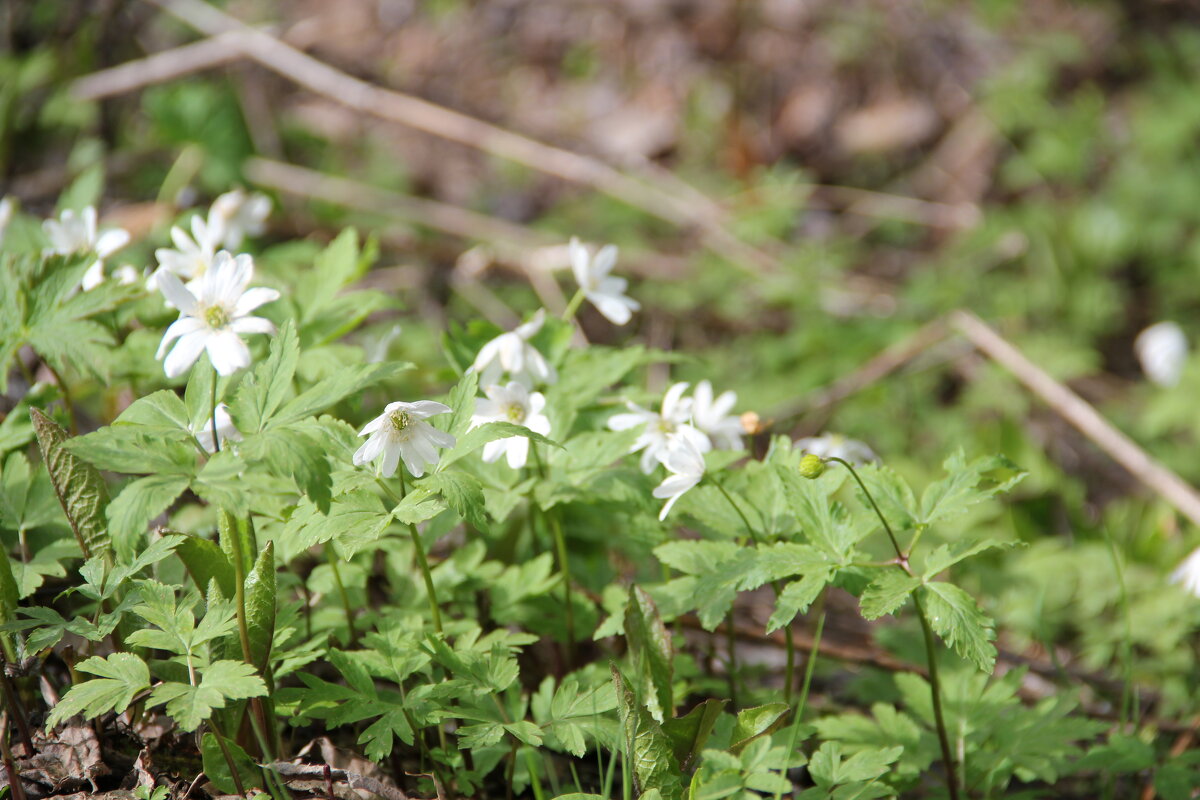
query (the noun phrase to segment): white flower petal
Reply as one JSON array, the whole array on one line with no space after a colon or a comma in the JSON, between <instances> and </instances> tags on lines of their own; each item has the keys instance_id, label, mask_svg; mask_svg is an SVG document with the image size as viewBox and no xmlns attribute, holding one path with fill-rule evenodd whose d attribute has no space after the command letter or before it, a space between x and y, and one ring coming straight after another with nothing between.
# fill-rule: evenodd
<instances>
[{"instance_id":1,"label":"white flower petal","mask_svg":"<svg viewBox=\"0 0 1200 800\"><path fill-rule=\"evenodd\" d=\"M206 348L211 362L218 373L223 376L232 375L238 370L250 365L251 360L248 348L236 333L230 330L222 330L207 335Z\"/></svg>"},{"instance_id":2,"label":"white flower petal","mask_svg":"<svg viewBox=\"0 0 1200 800\"><path fill-rule=\"evenodd\" d=\"M185 373L194 363L205 348L207 338L205 334L200 331L182 335L164 361L164 371L168 378L175 378Z\"/></svg>"},{"instance_id":3,"label":"white flower petal","mask_svg":"<svg viewBox=\"0 0 1200 800\"><path fill-rule=\"evenodd\" d=\"M452 412L452 408L442 403L434 401L424 400L406 404L407 410L419 419L423 419L440 414Z\"/></svg>"},{"instance_id":4,"label":"white flower petal","mask_svg":"<svg viewBox=\"0 0 1200 800\"><path fill-rule=\"evenodd\" d=\"M115 228L106 231L98 237L93 248L97 255L105 257L124 247L130 240L130 234L123 229Z\"/></svg>"},{"instance_id":5,"label":"white flower petal","mask_svg":"<svg viewBox=\"0 0 1200 800\"><path fill-rule=\"evenodd\" d=\"M246 290L236 302L234 309L234 316L240 317L248 314L263 304L277 300L281 296L277 290L263 287L257 287Z\"/></svg>"},{"instance_id":6,"label":"white flower petal","mask_svg":"<svg viewBox=\"0 0 1200 800\"><path fill-rule=\"evenodd\" d=\"M507 442L507 461L510 467L514 469L519 469L524 467L527 459L529 447L529 440L523 436L518 436L503 440Z\"/></svg>"},{"instance_id":7,"label":"white flower petal","mask_svg":"<svg viewBox=\"0 0 1200 800\"><path fill-rule=\"evenodd\" d=\"M161 359L166 351L169 344L176 339L182 336L203 330L204 326L201 321L193 317L182 316L168 327L161 342L155 359Z\"/></svg>"},{"instance_id":8,"label":"white flower petal","mask_svg":"<svg viewBox=\"0 0 1200 800\"><path fill-rule=\"evenodd\" d=\"M253 334L257 333L268 334L272 334L276 332L274 324L264 318L256 317L243 317L232 320L229 326L229 329L239 334Z\"/></svg>"},{"instance_id":9,"label":"white flower petal","mask_svg":"<svg viewBox=\"0 0 1200 800\"><path fill-rule=\"evenodd\" d=\"M184 314L193 315L197 309L197 299L180 281L172 272L159 270L156 279L156 284L158 288L169 302Z\"/></svg>"}]
</instances>

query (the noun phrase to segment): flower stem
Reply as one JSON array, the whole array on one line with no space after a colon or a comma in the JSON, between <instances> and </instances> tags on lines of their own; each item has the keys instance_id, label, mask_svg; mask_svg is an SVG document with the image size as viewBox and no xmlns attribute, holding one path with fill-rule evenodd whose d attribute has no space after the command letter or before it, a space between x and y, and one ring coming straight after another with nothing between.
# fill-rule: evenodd
<instances>
[{"instance_id":1,"label":"flower stem","mask_svg":"<svg viewBox=\"0 0 1200 800\"><path fill-rule=\"evenodd\" d=\"M429 565L419 533L415 524L409 523L409 529L418 565L423 577L427 592L434 629L439 635L443 634L443 629L439 605ZM407 493L403 470L399 474L401 489L401 501Z\"/></svg>"},{"instance_id":2,"label":"flower stem","mask_svg":"<svg viewBox=\"0 0 1200 800\"><path fill-rule=\"evenodd\" d=\"M357 636L354 618L353 610L338 567L336 554L331 547L331 543L327 542L325 548L326 557L331 569L336 587L339 593L348 627L348 646L353 646Z\"/></svg>"},{"instance_id":3,"label":"flower stem","mask_svg":"<svg viewBox=\"0 0 1200 800\"><path fill-rule=\"evenodd\" d=\"M795 716L795 722L800 723L805 708L818 655L826 617L825 605L828 588L826 587L821 593L817 602L818 617L813 639L813 645L807 660L800 696L798 700Z\"/></svg>"},{"instance_id":4,"label":"flower stem","mask_svg":"<svg viewBox=\"0 0 1200 800\"><path fill-rule=\"evenodd\" d=\"M569 556L564 533L557 515L550 511L540 510L550 525L560 571L563 579L566 629L567 636L566 659L568 670L572 668L574 660L574 652L575 632ZM544 480L546 475L544 466L536 442L530 442L530 448L533 454L539 476ZM529 502L534 503L532 490Z\"/></svg>"},{"instance_id":5,"label":"flower stem","mask_svg":"<svg viewBox=\"0 0 1200 800\"><path fill-rule=\"evenodd\" d=\"M946 782L951 800L959 800L959 793L956 764L951 752L942 706L940 682L934 646L933 634L918 593L913 591L912 597L923 634L929 672L931 697L939 743L946 772ZM826 460L839 463L849 470L863 492L885 529L896 553L896 565L909 575L913 574L908 562L908 554L902 551L888 522L871 494L852 465L839 457L827 457Z\"/></svg>"},{"instance_id":6,"label":"flower stem","mask_svg":"<svg viewBox=\"0 0 1200 800\"><path fill-rule=\"evenodd\" d=\"M568 322L573 319L582 303L585 298L585 293L581 287L571 299L563 313L562 318L563 322Z\"/></svg>"},{"instance_id":7,"label":"flower stem","mask_svg":"<svg viewBox=\"0 0 1200 800\"><path fill-rule=\"evenodd\" d=\"M217 384L219 379L219 375L214 366L213 371L213 381L210 395L211 417L211 430L213 441L214 453L220 452L220 443L218 438L217 411Z\"/></svg>"},{"instance_id":8,"label":"flower stem","mask_svg":"<svg viewBox=\"0 0 1200 800\"><path fill-rule=\"evenodd\" d=\"M247 797L246 792L238 769L226 742L226 738L220 731L214 720L210 720L210 724L215 739L218 745L224 759L229 769L238 795L242 797Z\"/></svg>"}]
</instances>

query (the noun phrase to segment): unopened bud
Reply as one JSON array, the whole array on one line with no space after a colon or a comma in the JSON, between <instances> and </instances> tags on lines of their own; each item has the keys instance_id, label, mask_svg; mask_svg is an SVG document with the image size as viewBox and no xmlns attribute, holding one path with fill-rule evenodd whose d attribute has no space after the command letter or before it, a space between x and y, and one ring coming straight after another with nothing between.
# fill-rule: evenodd
<instances>
[{"instance_id":1,"label":"unopened bud","mask_svg":"<svg viewBox=\"0 0 1200 800\"><path fill-rule=\"evenodd\" d=\"M804 478L811 479L816 479L825 471L825 462L820 456L813 454L807 454L802 457L799 466L799 472Z\"/></svg>"}]
</instances>

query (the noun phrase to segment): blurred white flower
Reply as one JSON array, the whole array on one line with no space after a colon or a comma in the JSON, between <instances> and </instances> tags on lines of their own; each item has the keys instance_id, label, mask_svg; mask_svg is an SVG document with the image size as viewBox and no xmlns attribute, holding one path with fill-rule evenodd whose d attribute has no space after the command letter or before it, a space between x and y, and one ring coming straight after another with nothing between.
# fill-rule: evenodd
<instances>
[{"instance_id":1,"label":"blurred white flower","mask_svg":"<svg viewBox=\"0 0 1200 800\"><path fill-rule=\"evenodd\" d=\"M730 390L723 393L714 399L711 383L707 380L698 381L693 394L692 413L692 421L699 430L708 436L716 449L742 450L742 435L745 431L740 416L734 416L729 414L737 399L736 393Z\"/></svg>"},{"instance_id":2,"label":"blurred white flower","mask_svg":"<svg viewBox=\"0 0 1200 800\"><path fill-rule=\"evenodd\" d=\"M244 254L234 257L226 251L220 251L215 257L211 268L197 280L192 289L185 287L173 272L161 272L157 281L159 289L181 313L180 317L168 328L155 357L161 360L172 342L178 339L164 363L165 374L173 379L187 371L203 351L207 350L210 361L220 375L229 375L250 364L250 353L239 334L274 333L276 328L269 320L248 315L256 308L279 297L277 290L262 287L246 289L254 274L251 256Z\"/></svg>"},{"instance_id":3,"label":"blurred white flower","mask_svg":"<svg viewBox=\"0 0 1200 800\"><path fill-rule=\"evenodd\" d=\"M1173 583L1181 584L1187 591L1200 598L1200 548L1196 548L1171 574L1169 580Z\"/></svg>"},{"instance_id":4,"label":"blurred white flower","mask_svg":"<svg viewBox=\"0 0 1200 800\"><path fill-rule=\"evenodd\" d=\"M631 318L632 312L640 309L640 304L624 294L628 284L626 279L609 275L616 262L618 251L615 245L609 244L600 249L593 259L586 248L577 238L572 238L569 244L569 254L573 273L584 295L597 309L604 316L615 325L625 325Z\"/></svg>"},{"instance_id":5,"label":"blurred white flower","mask_svg":"<svg viewBox=\"0 0 1200 800\"><path fill-rule=\"evenodd\" d=\"M246 235L257 236L265 231L265 221L270 213L272 204L270 198L260 193L248 194L240 188L219 196L211 206L207 223L224 247L234 249L239 247Z\"/></svg>"},{"instance_id":6,"label":"blurred white flower","mask_svg":"<svg viewBox=\"0 0 1200 800\"><path fill-rule=\"evenodd\" d=\"M456 444L454 435L438 430L424 419L452 411L450 407L434 401L419 401L414 403L394 402L387 405L383 413L365 426L358 436L371 436L353 455L353 464L361 466L382 457L381 473L385 478L394 475L401 459L411 476L422 477L428 464L436 465L440 457L434 447L449 448Z\"/></svg>"},{"instance_id":7,"label":"blurred white flower","mask_svg":"<svg viewBox=\"0 0 1200 800\"><path fill-rule=\"evenodd\" d=\"M486 386L499 384L502 375L507 372L512 379L530 386L537 381L549 384L556 382L557 375L554 369L528 341L540 330L545 320L545 309L540 309L529 321L508 332L494 338L481 348L472 366L480 375L480 384Z\"/></svg>"},{"instance_id":8,"label":"blurred white flower","mask_svg":"<svg viewBox=\"0 0 1200 800\"><path fill-rule=\"evenodd\" d=\"M477 399L475 412L471 420L471 428L490 422L501 421L521 425L538 434L549 435L551 422L543 412L546 398L539 392L531 392L521 382L513 381L504 386L493 385L485 388L486 399ZM515 469L523 467L527 460L530 440L523 436L514 436L488 442L483 446L482 457L485 462L491 463L506 455L509 466Z\"/></svg>"},{"instance_id":9,"label":"blurred white flower","mask_svg":"<svg viewBox=\"0 0 1200 800\"><path fill-rule=\"evenodd\" d=\"M7 195L0 199L0 245L2 245L5 233L15 211L15 204L12 198Z\"/></svg>"},{"instance_id":10,"label":"blurred white flower","mask_svg":"<svg viewBox=\"0 0 1200 800\"><path fill-rule=\"evenodd\" d=\"M688 383L680 382L670 387L664 396L659 413L643 408L631 402L626 402L629 412L616 414L609 418L608 426L611 430L618 431L644 426L641 433L632 446L630 452L642 451L640 466L644 473L649 474L654 470L656 463L665 462L668 453L683 442L689 443L698 452L702 454L712 449L712 443L707 436L691 424L692 399L682 397L688 387Z\"/></svg>"},{"instance_id":11,"label":"blurred white flower","mask_svg":"<svg viewBox=\"0 0 1200 800\"><path fill-rule=\"evenodd\" d=\"M840 458L853 465L874 461L877 457L870 447L861 441L850 439L839 434L831 433L825 433L820 436L803 438L798 440L794 443L794 448L806 453L816 455L822 458Z\"/></svg>"},{"instance_id":12,"label":"blurred white flower","mask_svg":"<svg viewBox=\"0 0 1200 800\"><path fill-rule=\"evenodd\" d=\"M1166 387L1174 386L1179 382L1188 354L1188 344L1186 336L1178 324L1170 321L1163 321L1150 326L1142 331L1135 339L1134 348L1143 370L1149 380L1158 385Z\"/></svg>"},{"instance_id":13,"label":"blurred white flower","mask_svg":"<svg viewBox=\"0 0 1200 800\"><path fill-rule=\"evenodd\" d=\"M703 478L705 470L704 456L687 440L683 440L667 453L663 462L665 467L671 474L658 486L653 491L653 496L660 499L669 499L660 511L659 520L664 520L675 502L685 493L700 483Z\"/></svg>"},{"instance_id":14,"label":"blurred white flower","mask_svg":"<svg viewBox=\"0 0 1200 800\"><path fill-rule=\"evenodd\" d=\"M139 282L142 279L143 273L131 264L124 264L113 271L113 277L122 285L132 285Z\"/></svg>"},{"instance_id":15,"label":"blurred white flower","mask_svg":"<svg viewBox=\"0 0 1200 800\"><path fill-rule=\"evenodd\" d=\"M97 211L90 205L78 213L69 209L63 211L58 220L50 219L43 221L43 228L50 241L50 247L46 249L46 254L94 253L97 257L84 274L81 284L83 290L88 291L104 281L103 259L125 246L130 240L129 232L116 227L99 233L97 226Z\"/></svg>"},{"instance_id":16,"label":"blurred white flower","mask_svg":"<svg viewBox=\"0 0 1200 800\"><path fill-rule=\"evenodd\" d=\"M242 441L242 436L234 424L225 403L219 403L216 408L217 440L222 446L228 441ZM211 420L207 420L201 424L190 428L193 434L204 450L209 453L217 452L213 440Z\"/></svg>"},{"instance_id":17,"label":"blurred white flower","mask_svg":"<svg viewBox=\"0 0 1200 800\"><path fill-rule=\"evenodd\" d=\"M219 242L219 237L210 224L198 215L191 218L191 236L179 226L172 227L170 235L176 248L159 248L154 251L159 267L148 282L149 288L156 289L159 275L168 272L187 282L190 288L194 281L198 280L211 268Z\"/></svg>"}]
</instances>

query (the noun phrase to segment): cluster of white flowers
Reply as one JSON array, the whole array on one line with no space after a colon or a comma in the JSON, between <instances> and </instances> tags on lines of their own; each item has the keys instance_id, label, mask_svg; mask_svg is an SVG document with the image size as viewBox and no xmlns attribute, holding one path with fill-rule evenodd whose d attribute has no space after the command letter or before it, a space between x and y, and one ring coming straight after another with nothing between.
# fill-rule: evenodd
<instances>
[{"instance_id":1,"label":"cluster of white flowers","mask_svg":"<svg viewBox=\"0 0 1200 800\"><path fill-rule=\"evenodd\" d=\"M102 231L98 230L96 208L89 206L79 212L69 209L63 211L58 219L48 219L43 222L43 229L50 243L45 254L70 255L80 253L93 253L96 257L83 276L81 287L84 291L89 291L104 281L104 259L125 246L130 240L130 233L117 227ZM122 268L118 277L123 282L129 282L131 268Z\"/></svg>"},{"instance_id":2,"label":"cluster of white flowers","mask_svg":"<svg viewBox=\"0 0 1200 800\"><path fill-rule=\"evenodd\" d=\"M663 517L677 498L699 483L703 475L703 455L713 449L741 450L744 429L739 418L729 414L736 402L736 393L728 390L714 399L711 383L705 379L697 384L692 397L685 397L689 384L684 382L675 383L667 390L657 412L630 402L626 404L629 411L611 416L608 422L608 428L619 431L642 427L630 452L641 452L640 467L647 474L653 472L657 464L663 464L671 474L655 491L655 497L672 497L663 512Z\"/></svg>"},{"instance_id":3,"label":"cluster of white flowers","mask_svg":"<svg viewBox=\"0 0 1200 800\"><path fill-rule=\"evenodd\" d=\"M160 248L155 251L158 269L150 280L150 289L156 288L161 275L171 274L187 282L190 289L211 268L218 253L223 248L235 250L240 246L246 235L258 235L263 232L271 207L270 199L261 194L247 195L241 188L219 196L212 204L206 218L196 215L191 219L191 235L180 226L171 227L170 235L175 248Z\"/></svg>"}]
</instances>

